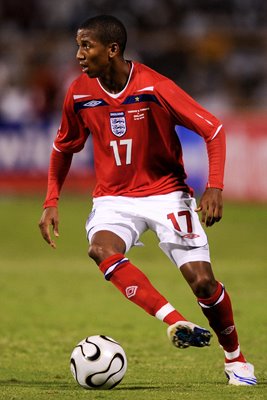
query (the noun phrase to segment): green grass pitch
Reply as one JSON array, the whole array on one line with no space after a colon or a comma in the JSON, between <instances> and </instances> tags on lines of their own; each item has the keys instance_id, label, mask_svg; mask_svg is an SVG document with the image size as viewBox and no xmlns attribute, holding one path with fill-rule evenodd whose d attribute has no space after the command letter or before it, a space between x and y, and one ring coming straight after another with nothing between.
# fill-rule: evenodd
<instances>
[{"instance_id":1,"label":"green grass pitch","mask_svg":"<svg viewBox=\"0 0 267 400\"><path fill-rule=\"evenodd\" d=\"M267 362L267 301L266 297L267 259L266 246L267 211L265 205L225 204L224 217L220 223L207 230L209 238L214 270L217 278L225 284L232 297L241 346L248 360L255 364L259 384L255 387L231 387L227 385L223 370L223 354L214 336L210 348L177 350L167 341L166 325L148 315L142 310L125 299L110 283L106 282L92 261L88 259L84 224L90 209L90 201L84 197L70 197L63 194L60 206L60 236L56 250L51 249L40 236L37 225L41 212L42 198L1 198L0 203L1 225L0 254L0 399L9 400L75 399L150 400L204 399L259 400L267 398L266 376ZM96 334L105 334L118 340L125 349L128 359L128 371L121 384L111 391L87 391L79 387L72 378L69 367L69 356L76 343L85 337ZM182 276L158 248L156 239L152 233L146 233L143 238L146 247L133 249L128 255L149 277L155 285L187 318L207 328L206 321Z\"/></svg>"}]
</instances>

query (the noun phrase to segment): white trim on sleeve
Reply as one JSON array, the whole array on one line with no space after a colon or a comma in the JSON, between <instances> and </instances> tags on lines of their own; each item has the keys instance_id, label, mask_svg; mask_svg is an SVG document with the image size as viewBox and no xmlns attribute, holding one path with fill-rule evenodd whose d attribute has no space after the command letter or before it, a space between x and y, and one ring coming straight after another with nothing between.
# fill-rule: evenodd
<instances>
[{"instance_id":1,"label":"white trim on sleeve","mask_svg":"<svg viewBox=\"0 0 267 400\"><path fill-rule=\"evenodd\" d=\"M216 130L214 134L210 140L210 141L214 139L217 135L221 129L223 125L221 124Z\"/></svg>"},{"instance_id":2,"label":"white trim on sleeve","mask_svg":"<svg viewBox=\"0 0 267 400\"><path fill-rule=\"evenodd\" d=\"M61 152L61 150L60 150L56 147L54 143L53 142L53 147L57 152Z\"/></svg>"}]
</instances>

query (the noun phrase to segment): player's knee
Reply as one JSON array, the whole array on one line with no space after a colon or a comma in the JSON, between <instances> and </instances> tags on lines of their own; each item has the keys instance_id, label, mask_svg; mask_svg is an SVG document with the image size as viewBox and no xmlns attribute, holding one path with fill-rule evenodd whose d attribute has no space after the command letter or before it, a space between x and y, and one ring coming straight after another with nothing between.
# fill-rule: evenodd
<instances>
[{"instance_id":1,"label":"player's knee","mask_svg":"<svg viewBox=\"0 0 267 400\"><path fill-rule=\"evenodd\" d=\"M88 253L89 257L93 259L96 263L98 265L106 259L111 256L119 252L111 246L106 246L98 244L92 244L89 246Z\"/></svg>"},{"instance_id":2,"label":"player's knee","mask_svg":"<svg viewBox=\"0 0 267 400\"><path fill-rule=\"evenodd\" d=\"M214 278L209 276L202 276L197 278L191 285L191 287L196 297L201 298L208 298L212 296L217 287L217 284Z\"/></svg>"},{"instance_id":3,"label":"player's knee","mask_svg":"<svg viewBox=\"0 0 267 400\"><path fill-rule=\"evenodd\" d=\"M105 259L104 254L105 254L105 250L103 246L95 244L91 244L89 247L88 252L89 257L93 259L98 265Z\"/></svg>"}]
</instances>

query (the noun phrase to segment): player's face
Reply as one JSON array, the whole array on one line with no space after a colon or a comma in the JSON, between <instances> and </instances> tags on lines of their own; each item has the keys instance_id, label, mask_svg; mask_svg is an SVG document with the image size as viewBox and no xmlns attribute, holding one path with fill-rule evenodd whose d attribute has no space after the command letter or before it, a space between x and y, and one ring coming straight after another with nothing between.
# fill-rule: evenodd
<instances>
[{"instance_id":1,"label":"player's face","mask_svg":"<svg viewBox=\"0 0 267 400\"><path fill-rule=\"evenodd\" d=\"M78 49L76 57L80 64L83 72L88 74L91 78L100 77L104 75L108 70L110 63L109 52L110 54L110 45L107 46L98 41L93 31L86 29L80 29L77 33L76 42L77 40Z\"/></svg>"}]
</instances>

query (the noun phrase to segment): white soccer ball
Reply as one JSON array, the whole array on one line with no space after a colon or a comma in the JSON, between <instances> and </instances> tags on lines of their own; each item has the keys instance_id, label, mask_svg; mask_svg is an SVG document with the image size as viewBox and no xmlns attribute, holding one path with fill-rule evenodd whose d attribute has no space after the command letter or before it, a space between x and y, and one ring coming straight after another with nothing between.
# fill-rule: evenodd
<instances>
[{"instance_id":1,"label":"white soccer ball","mask_svg":"<svg viewBox=\"0 0 267 400\"><path fill-rule=\"evenodd\" d=\"M118 342L107 336L101 335L97 335L93 336L90 336L79 342L72 352L70 360L70 369L75 380L85 389L112 389L122 381L127 369L127 360L125 352Z\"/></svg>"}]
</instances>

